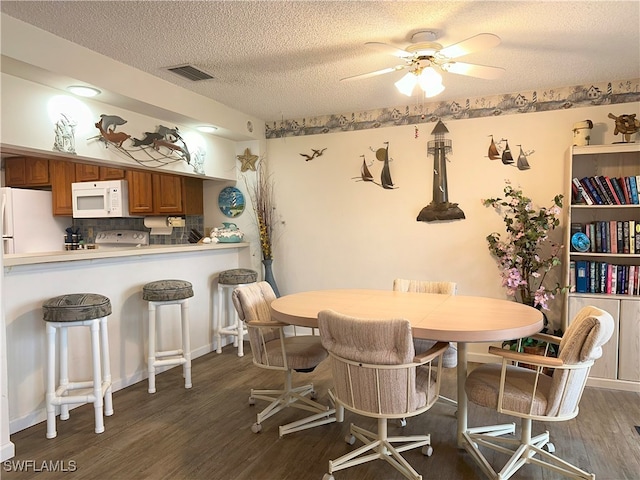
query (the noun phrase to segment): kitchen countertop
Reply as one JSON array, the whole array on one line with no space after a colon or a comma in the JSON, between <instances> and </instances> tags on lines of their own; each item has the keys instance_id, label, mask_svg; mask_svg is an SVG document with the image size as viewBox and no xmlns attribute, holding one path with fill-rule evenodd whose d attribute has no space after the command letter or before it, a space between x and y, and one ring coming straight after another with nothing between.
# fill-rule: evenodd
<instances>
[{"instance_id":1,"label":"kitchen countertop","mask_svg":"<svg viewBox=\"0 0 640 480\"><path fill-rule=\"evenodd\" d=\"M3 260L4 266L9 267L23 265L77 261L94 259L115 258L134 256L195 252L248 247L249 242L242 242L238 243L196 244L161 245L151 245L139 247L107 249L89 249L69 251L41 252L17 254L5 254Z\"/></svg>"}]
</instances>

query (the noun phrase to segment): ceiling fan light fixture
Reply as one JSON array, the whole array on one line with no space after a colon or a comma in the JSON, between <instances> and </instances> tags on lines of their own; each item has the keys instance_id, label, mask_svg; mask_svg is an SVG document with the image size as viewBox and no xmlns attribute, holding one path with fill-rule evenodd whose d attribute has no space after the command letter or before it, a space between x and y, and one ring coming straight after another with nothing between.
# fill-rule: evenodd
<instances>
[{"instance_id":1,"label":"ceiling fan light fixture","mask_svg":"<svg viewBox=\"0 0 640 480\"><path fill-rule=\"evenodd\" d=\"M410 72L405 74L401 79L394 83L399 92L407 96L411 96L413 92L414 87L418 82L418 78L414 72Z\"/></svg>"},{"instance_id":2,"label":"ceiling fan light fixture","mask_svg":"<svg viewBox=\"0 0 640 480\"><path fill-rule=\"evenodd\" d=\"M437 84L433 84L429 85L421 84L420 85L426 97L428 98L436 96L443 92L445 89L444 85L441 83Z\"/></svg>"},{"instance_id":3,"label":"ceiling fan light fixture","mask_svg":"<svg viewBox=\"0 0 640 480\"><path fill-rule=\"evenodd\" d=\"M426 97L432 97L437 95L441 93L445 88L442 83L442 76L431 67L425 67L422 71L418 77L418 82L421 88L424 92Z\"/></svg>"}]
</instances>

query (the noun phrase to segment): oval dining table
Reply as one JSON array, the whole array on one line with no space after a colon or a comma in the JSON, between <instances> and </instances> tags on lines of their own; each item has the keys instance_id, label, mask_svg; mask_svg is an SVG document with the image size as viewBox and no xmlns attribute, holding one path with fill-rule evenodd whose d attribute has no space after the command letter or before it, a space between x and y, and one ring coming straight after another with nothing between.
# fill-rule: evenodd
<instances>
[{"instance_id":1,"label":"oval dining table","mask_svg":"<svg viewBox=\"0 0 640 480\"><path fill-rule=\"evenodd\" d=\"M320 311L328 309L350 316L371 319L403 318L410 321L414 338L427 339L446 342L457 342L457 400L458 404L457 423L457 442L459 447L463 446L464 439L463 434L467 429L468 404L465 389L465 382L467 375L467 344L479 342L499 342L528 336L538 332L543 328L543 317L539 310L513 301L475 296L451 295L364 289L336 289L301 292L283 296L273 301L270 308L273 318L285 323L298 326L317 328L317 316Z\"/></svg>"}]
</instances>

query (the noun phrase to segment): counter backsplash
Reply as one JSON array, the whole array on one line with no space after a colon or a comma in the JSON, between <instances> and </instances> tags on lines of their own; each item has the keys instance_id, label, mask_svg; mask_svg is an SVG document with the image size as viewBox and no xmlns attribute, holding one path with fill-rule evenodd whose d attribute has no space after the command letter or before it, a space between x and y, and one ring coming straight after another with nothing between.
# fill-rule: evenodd
<instances>
[{"instance_id":1,"label":"counter backsplash","mask_svg":"<svg viewBox=\"0 0 640 480\"><path fill-rule=\"evenodd\" d=\"M85 243L93 243L95 240L95 235L100 232L110 230L134 230L150 232L150 229L144 226L144 218L121 218L107 219L101 218L99 219L73 219L73 225L79 228ZM171 235L149 235L149 243L152 245L167 245L184 244L188 243L189 234L193 228L204 234L204 217L201 215L185 215L185 227L174 227L172 231Z\"/></svg>"}]
</instances>

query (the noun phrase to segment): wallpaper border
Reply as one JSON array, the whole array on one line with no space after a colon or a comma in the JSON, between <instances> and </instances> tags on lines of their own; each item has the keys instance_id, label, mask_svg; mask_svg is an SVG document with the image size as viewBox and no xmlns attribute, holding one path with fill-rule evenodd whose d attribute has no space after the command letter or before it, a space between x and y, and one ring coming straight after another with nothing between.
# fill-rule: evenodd
<instances>
[{"instance_id":1,"label":"wallpaper border","mask_svg":"<svg viewBox=\"0 0 640 480\"><path fill-rule=\"evenodd\" d=\"M267 139L297 136L303 136L371 129L394 126L435 122L439 120L451 120L543 112L601 105L630 103L640 101L640 79L603 82L592 84L533 91L419 104L384 108L357 113L335 114L308 118L273 121L265 122L265 135Z\"/></svg>"}]
</instances>

